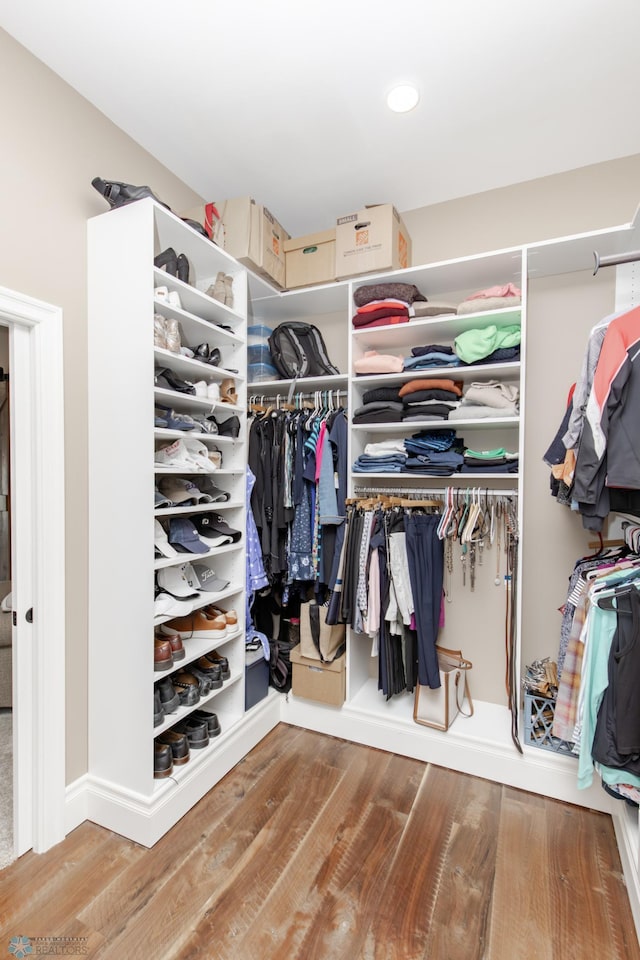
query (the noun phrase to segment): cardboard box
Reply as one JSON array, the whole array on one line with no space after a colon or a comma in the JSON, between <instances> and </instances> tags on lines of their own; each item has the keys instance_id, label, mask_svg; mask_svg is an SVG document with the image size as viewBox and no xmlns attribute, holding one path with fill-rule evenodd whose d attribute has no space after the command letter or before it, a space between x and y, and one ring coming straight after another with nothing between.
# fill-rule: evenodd
<instances>
[{"instance_id":1,"label":"cardboard box","mask_svg":"<svg viewBox=\"0 0 640 960\"><path fill-rule=\"evenodd\" d=\"M207 233L233 257L280 288L285 288L285 262L284 243L290 236L267 209L250 197L241 197L232 199L215 201L194 208L181 215L203 224Z\"/></svg>"},{"instance_id":2,"label":"cardboard box","mask_svg":"<svg viewBox=\"0 0 640 960\"><path fill-rule=\"evenodd\" d=\"M341 279L365 273L402 269L411 266L412 262L411 240L407 230L393 204L383 204L364 208L357 212L338 219L336 230L336 278Z\"/></svg>"},{"instance_id":3,"label":"cardboard box","mask_svg":"<svg viewBox=\"0 0 640 960\"><path fill-rule=\"evenodd\" d=\"M325 663L302 656L299 644L291 649L290 658L292 665L292 692L296 696L336 706L344 704L346 694L345 654L330 663Z\"/></svg>"},{"instance_id":4,"label":"cardboard box","mask_svg":"<svg viewBox=\"0 0 640 960\"><path fill-rule=\"evenodd\" d=\"M287 289L291 289L335 281L336 274L335 250L336 244L336 229L332 229L311 234L302 237L286 240L284 244L285 258L285 279Z\"/></svg>"}]
</instances>

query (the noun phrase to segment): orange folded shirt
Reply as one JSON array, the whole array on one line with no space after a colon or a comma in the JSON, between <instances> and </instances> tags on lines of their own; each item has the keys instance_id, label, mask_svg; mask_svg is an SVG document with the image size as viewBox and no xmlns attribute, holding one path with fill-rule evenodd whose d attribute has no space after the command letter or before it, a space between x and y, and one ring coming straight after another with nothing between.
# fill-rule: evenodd
<instances>
[{"instance_id":1,"label":"orange folded shirt","mask_svg":"<svg viewBox=\"0 0 640 960\"><path fill-rule=\"evenodd\" d=\"M433 389L447 390L455 393L461 397L463 381L454 381L450 379L418 379L410 381L403 385L399 392L399 396L402 397L414 392Z\"/></svg>"}]
</instances>

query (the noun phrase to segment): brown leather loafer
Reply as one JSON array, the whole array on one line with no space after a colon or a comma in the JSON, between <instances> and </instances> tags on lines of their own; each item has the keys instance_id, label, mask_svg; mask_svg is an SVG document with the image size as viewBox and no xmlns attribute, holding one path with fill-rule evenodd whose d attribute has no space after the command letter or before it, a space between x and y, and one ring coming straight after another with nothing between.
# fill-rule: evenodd
<instances>
[{"instance_id":1,"label":"brown leather loafer","mask_svg":"<svg viewBox=\"0 0 640 960\"><path fill-rule=\"evenodd\" d=\"M173 769L173 763L172 750L169 745L160 743L154 740L154 778L165 778L171 776Z\"/></svg>"},{"instance_id":2,"label":"brown leather loafer","mask_svg":"<svg viewBox=\"0 0 640 960\"><path fill-rule=\"evenodd\" d=\"M156 637L154 640L154 671L164 671L169 669L173 666L174 662L171 645L168 640L162 640Z\"/></svg>"}]
</instances>

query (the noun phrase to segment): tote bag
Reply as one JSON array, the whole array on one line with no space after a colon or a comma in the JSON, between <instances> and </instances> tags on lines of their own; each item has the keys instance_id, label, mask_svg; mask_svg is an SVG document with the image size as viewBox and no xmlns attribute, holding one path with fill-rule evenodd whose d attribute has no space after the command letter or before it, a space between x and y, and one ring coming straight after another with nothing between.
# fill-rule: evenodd
<instances>
[{"instance_id":1,"label":"tote bag","mask_svg":"<svg viewBox=\"0 0 640 960\"><path fill-rule=\"evenodd\" d=\"M313 603L302 603L300 609L300 651L303 656L312 659L319 659L324 662L331 662L343 653L346 645L346 624L327 625L326 621L327 607Z\"/></svg>"},{"instance_id":2,"label":"tote bag","mask_svg":"<svg viewBox=\"0 0 640 960\"><path fill-rule=\"evenodd\" d=\"M473 664L464 658L461 651L450 650L436 645L441 683L440 688L434 689L426 686L416 685L414 700L414 722L443 731L447 731L459 714L469 717L473 714L473 706L469 688L468 676ZM464 701L468 702L467 711L463 710Z\"/></svg>"}]
</instances>

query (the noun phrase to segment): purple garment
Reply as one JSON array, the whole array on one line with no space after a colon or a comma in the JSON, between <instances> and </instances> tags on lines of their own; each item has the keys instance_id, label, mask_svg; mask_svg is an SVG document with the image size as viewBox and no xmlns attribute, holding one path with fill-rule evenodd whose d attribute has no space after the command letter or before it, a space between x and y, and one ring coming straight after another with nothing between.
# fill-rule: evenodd
<instances>
[{"instance_id":1,"label":"purple garment","mask_svg":"<svg viewBox=\"0 0 640 960\"><path fill-rule=\"evenodd\" d=\"M252 630L251 608L255 591L263 589L269 585L263 564L261 547L254 516L250 505L251 494L257 478L247 465L246 470L246 542L247 546L246 559L246 631Z\"/></svg>"}]
</instances>

